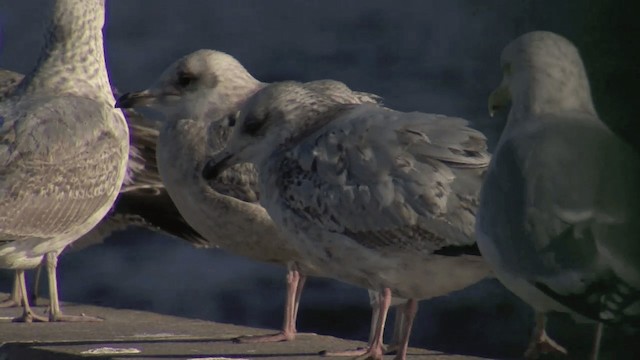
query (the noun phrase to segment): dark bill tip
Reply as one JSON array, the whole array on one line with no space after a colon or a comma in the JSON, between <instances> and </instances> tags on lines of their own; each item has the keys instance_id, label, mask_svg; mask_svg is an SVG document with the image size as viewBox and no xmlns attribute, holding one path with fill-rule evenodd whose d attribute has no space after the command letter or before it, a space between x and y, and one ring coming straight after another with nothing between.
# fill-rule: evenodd
<instances>
[{"instance_id":1,"label":"dark bill tip","mask_svg":"<svg viewBox=\"0 0 640 360\"><path fill-rule=\"evenodd\" d=\"M218 177L228 166L229 161L233 155L226 155L220 160L216 160L215 157L209 160L205 165L202 171L202 175L205 180L212 180Z\"/></svg>"},{"instance_id":2,"label":"dark bill tip","mask_svg":"<svg viewBox=\"0 0 640 360\"><path fill-rule=\"evenodd\" d=\"M133 108L137 106L145 105L147 103L151 100L152 96L145 92L129 92L124 94L117 99L115 104L115 108Z\"/></svg>"}]
</instances>

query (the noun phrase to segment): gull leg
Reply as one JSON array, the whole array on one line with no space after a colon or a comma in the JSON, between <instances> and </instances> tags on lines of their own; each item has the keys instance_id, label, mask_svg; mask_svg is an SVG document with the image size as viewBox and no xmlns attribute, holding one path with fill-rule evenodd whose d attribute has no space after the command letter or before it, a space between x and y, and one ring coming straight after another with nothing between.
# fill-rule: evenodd
<instances>
[{"instance_id":1,"label":"gull leg","mask_svg":"<svg viewBox=\"0 0 640 360\"><path fill-rule=\"evenodd\" d=\"M369 342L367 348L361 349L349 350L337 352L331 352L323 351L319 353L324 356L355 356L359 359L383 359L384 349L383 340L384 328L388 312L391 302L391 291L389 288L385 288L378 294L377 301L371 295L372 317L372 326L373 330L370 334Z\"/></svg>"},{"instance_id":2,"label":"gull leg","mask_svg":"<svg viewBox=\"0 0 640 360\"><path fill-rule=\"evenodd\" d=\"M416 315L418 307L416 299L408 299L406 304L401 308L404 321L401 321L401 333L399 334L401 341L398 347L398 352L396 356L395 355L395 360L405 360L407 354L408 344L411 333L412 325Z\"/></svg>"},{"instance_id":3,"label":"gull leg","mask_svg":"<svg viewBox=\"0 0 640 360\"><path fill-rule=\"evenodd\" d=\"M31 294L31 301L36 307L39 299L39 297L40 281L43 263L41 262L37 267Z\"/></svg>"},{"instance_id":4,"label":"gull leg","mask_svg":"<svg viewBox=\"0 0 640 360\"><path fill-rule=\"evenodd\" d=\"M392 338L390 342L386 348L386 354L390 354L399 350L400 342L403 337L403 330L405 326L406 321L405 314L405 310L406 304L396 306L396 314L395 318L393 331Z\"/></svg>"},{"instance_id":5,"label":"gull leg","mask_svg":"<svg viewBox=\"0 0 640 360\"><path fill-rule=\"evenodd\" d=\"M594 344L593 346L591 355L590 360L598 360L601 344L601 340L604 328L604 324L600 322L599 322L596 327L596 331L594 339Z\"/></svg>"},{"instance_id":6,"label":"gull leg","mask_svg":"<svg viewBox=\"0 0 640 360\"><path fill-rule=\"evenodd\" d=\"M298 283L296 287L296 292L295 292L293 316L291 322L293 334L297 334L297 319L299 307L299 304L303 288L306 282L307 277L303 274L298 272L299 280L298 278Z\"/></svg>"},{"instance_id":7,"label":"gull leg","mask_svg":"<svg viewBox=\"0 0 640 360\"><path fill-rule=\"evenodd\" d=\"M242 343L252 343L271 342L290 341L295 339L297 331L296 328L296 322L299 302L303 287L306 280L306 275L301 275L295 266L290 266L287 275L287 290L283 324L281 332L275 334L252 336L244 336L236 338L234 341Z\"/></svg>"},{"instance_id":8,"label":"gull leg","mask_svg":"<svg viewBox=\"0 0 640 360\"><path fill-rule=\"evenodd\" d=\"M14 280L12 289L11 293L7 299L0 301L0 308L19 307L22 303L22 293L20 289L20 285L18 277L18 273L16 270L14 273Z\"/></svg>"},{"instance_id":9,"label":"gull leg","mask_svg":"<svg viewBox=\"0 0 640 360\"><path fill-rule=\"evenodd\" d=\"M369 290L370 304L372 311L370 326L370 332L367 345L370 346L372 343L376 333L376 327L378 323L381 300L381 293L378 291ZM365 348L361 348L362 352L363 354L366 350ZM384 321L386 322L386 318Z\"/></svg>"},{"instance_id":10,"label":"gull leg","mask_svg":"<svg viewBox=\"0 0 640 360\"><path fill-rule=\"evenodd\" d=\"M39 316L34 314L29 304L26 285L24 273L24 270L16 270L16 277L21 295L23 310L23 314L19 317L13 319L12 322L46 322L49 320L44 317Z\"/></svg>"},{"instance_id":11,"label":"gull leg","mask_svg":"<svg viewBox=\"0 0 640 360\"><path fill-rule=\"evenodd\" d=\"M536 359L542 354L554 353L560 355L567 355L567 350L558 344L548 336L545 329L546 325L546 317L545 313L536 311L535 320L536 323L527 349L524 354L525 359Z\"/></svg>"},{"instance_id":12,"label":"gull leg","mask_svg":"<svg viewBox=\"0 0 640 360\"><path fill-rule=\"evenodd\" d=\"M384 328L388 312L391 302L391 292L390 288L384 288L380 294L379 302L378 317L377 323L376 323L374 336L370 343L366 352L358 358L365 359L383 359L384 349L383 340Z\"/></svg>"},{"instance_id":13,"label":"gull leg","mask_svg":"<svg viewBox=\"0 0 640 360\"><path fill-rule=\"evenodd\" d=\"M46 254L46 264L49 287L49 295L50 299L49 310L49 321L54 322L79 322L100 321L105 320L101 318L83 315L78 316L62 314L60 307L58 292L56 271L57 267L57 252L50 252Z\"/></svg>"}]
</instances>

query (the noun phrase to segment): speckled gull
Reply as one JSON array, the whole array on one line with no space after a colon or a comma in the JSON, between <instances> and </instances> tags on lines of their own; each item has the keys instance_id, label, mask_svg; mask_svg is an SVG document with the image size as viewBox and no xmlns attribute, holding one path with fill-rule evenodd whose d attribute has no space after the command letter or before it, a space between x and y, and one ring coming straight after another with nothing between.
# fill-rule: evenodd
<instances>
[{"instance_id":1,"label":"speckled gull","mask_svg":"<svg viewBox=\"0 0 640 360\"><path fill-rule=\"evenodd\" d=\"M57 254L66 246L86 233L98 223L112 206L125 176L129 143L127 126L121 111L112 109L114 101L105 65L102 37L105 11L104 0L59 0L51 8L51 22L46 33L46 42L37 65L25 78L14 92L0 104L0 267L15 270L18 283L23 296L23 314L17 321L47 320L34 314L27 300L24 270L38 266L45 255L50 292L49 321L80 321L97 319L87 316L72 316L61 314L58 298L56 274Z\"/></svg>"},{"instance_id":2,"label":"speckled gull","mask_svg":"<svg viewBox=\"0 0 640 360\"><path fill-rule=\"evenodd\" d=\"M158 131L154 122L129 109L124 109L123 112L129 126L130 144L129 159L127 167L127 176L114 205L107 215L96 227L66 248L73 252L101 242L114 233L132 227L141 227L168 235L183 239L198 247L209 246L208 242L189 226L180 214L170 198L160 178L157 167L155 153ZM4 69L0 69L0 102L14 91L24 76L19 73ZM6 299L0 302L0 307L21 306L21 293L18 289L18 282L14 282L14 286L10 296ZM37 302L41 266L39 266L33 285L31 296L33 302Z\"/></svg>"},{"instance_id":3,"label":"speckled gull","mask_svg":"<svg viewBox=\"0 0 640 360\"><path fill-rule=\"evenodd\" d=\"M208 156L225 145L230 132L228 125L246 99L266 84L256 80L233 56L213 50L199 50L180 59L168 67L156 82L147 90L123 95L117 102L120 107L148 106L164 113L167 119L162 127L157 148L158 165L163 182L176 205L187 221L201 234L213 244L232 252L255 260L285 265L289 268L287 279L287 300L282 332L274 335L242 338L238 340L257 342L293 340L296 333L295 325L299 299L306 275L320 275L312 266L303 263L297 253L279 233L265 210L258 203L257 174L250 164L240 164L227 171L215 181L206 182L201 179L201 170ZM331 80L320 80L305 84L308 88L328 94L338 101L348 103L376 102L380 100L378 96L350 90L345 84Z\"/></svg>"},{"instance_id":4,"label":"speckled gull","mask_svg":"<svg viewBox=\"0 0 640 360\"><path fill-rule=\"evenodd\" d=\"M512 101L507 124L501 136L483 186L477 224L478 246L504 285L534 307L537 313L537 323L526 356L534 357L544 350L565 351L545 334L545 312L560 311L606 323L640 326L640 209L638 185L640 181L640 156L608 129L598 116L594 107L585 70L577 48L566 39L551 32L532 32L521 36L509 44L502 52L503 81L490 97L489 104L492 113ZM598 326L592 357L597 357L602 327Z\"/></svg>"},{"instance_id":5,"label":"speckled gull","mask_svg":"<svg viewBox=\"0 0 640 360\"><path fill-rule=\"evenodd\" d=\"M421 113L402 113L371 104L343 104L294 82L284 82L271 85L261 90L246 103L238 116L233 132L225 148L211 158L203 170L204 179L213 179L230 166L248 161L255 165L259 174L261 203L305 261L320 269L324 275L381 292L380 320L385 318L392 294L409 299L404 309L405 324L397 357L404 360L418 299L434 297L467 287L487 276L490 269L479 256L465 256L465 251L474 248L475 213L482 175L491 157L486 151L486 139L481 133L468 127L464 119ZM382 358L382 326L378 321L374 339L365 356Z\"/></svg>"}]
</instances>

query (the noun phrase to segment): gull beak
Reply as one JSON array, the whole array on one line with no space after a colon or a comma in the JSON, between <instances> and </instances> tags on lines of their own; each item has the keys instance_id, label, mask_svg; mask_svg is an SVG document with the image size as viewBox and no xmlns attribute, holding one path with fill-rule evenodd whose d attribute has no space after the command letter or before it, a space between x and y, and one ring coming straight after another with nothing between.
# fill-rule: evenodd
<instances>
[{"instance_id":1,"label":"gull beak","mask_svg":"<svg viewBox=\"0 0 640 360\"><path fill-rule=\"evenodd\" d=\"M505 107L510 103L511 99L510 93L507 85L504 81L498 88L491 93L488 100L488 104L489 116L494 117L495 113Z\"/></svg>"},{"instance_id":2,"label":"gull beak","mask_svg":"<svg viewBox=\"0 0 640 360\"><path fill-rule=\"evenodd\" d=\"M147 106L153 104L156 100L156 96L147 90L137 92L129 92L124 94L117 99L115 104L115 108L127 108L142 107Z\"/></svg>"},{"instance_id":3,"label":"gull beak","mask_svg":"<svg viewBox=\"0 0 640 360\"><path fill-rule=\"evenodd\" d=\"M204 167L202 171L202 175L205 180L213 180L217 178L222 172L231 166L235 164L235 159L234 154L227 151L221 151L208 160Z\"/></svg>"}]
</instances>

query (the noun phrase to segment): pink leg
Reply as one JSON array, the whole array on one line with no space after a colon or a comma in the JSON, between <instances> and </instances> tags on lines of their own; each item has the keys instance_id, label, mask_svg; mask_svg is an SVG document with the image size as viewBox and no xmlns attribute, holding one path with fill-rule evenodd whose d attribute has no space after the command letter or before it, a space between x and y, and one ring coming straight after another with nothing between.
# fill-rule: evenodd
<instances>
[{"instance_id":1,"label":"pink leg","mask_svg":"<svg viewBox=\"0 0 640 360\"><path fill-rule=\"evenodd\" d=\"M403 336L403 330L405 326L406 321L405 314L405 310L406 304L401 305L396 305L396 314L395 318L392 338L389 344L387 345L385 353L390 354L395 352L399 350Z\"/></svg>"},{"instance_id":2,"label":"pink leg","mask_svg":"<svg viewBox=\"0 0 640 360\"><path fill-rule=\"evenodd\" d=\"M23 310L23 314L19 317L13 319L13 322L47 322L49 319L34 314L29 304L24 274L24 270L16 270L16 275L18 282L22 300Z\"/></svg>"},{"instance_id":3,"label":"pink leg","mask_svg":"<svg viewBox=\"0 0 640 360\"><path fill-rule=\"evenodd\" d=\"M395 358L397 360L405 360L407 353L409 339L411 334L412 324L415 318L417 311L418 307L416 299L408 299L407 302L402 309L403 315L404 320L402 324L403 329L401 331L400 338L401 340L399 345L398 352Z\"/></svg>"},{"instance_id":4,"label":"pink leg","mask_svg":"<svg viewBox=\"0 0 640 360\"><path fill-rule=\"evenodd\" d=\"M0 308L19 307L22 303L22 293L20 289L20 286L17 272L14 272L14 281L12 291L9 297L4 300L0 301Z\"/></svg>"},{"instance_id":5,"label":"pink leg","mask_svg":"<svg viewBox=\"0 0 640 360\"><path fill-rule=\"evenodd\" d=\"M523 356L527 359L536 359L542 354L553 353L559 355L567 355L566 349L561 346L548 336L545 329L546 323L546 315L541 312L536 312L535 319L536 323L527 349Z\"/></svg>"},{"instance_id":6,"label":"pink leg","mask_svg":"<svg viewBox=\"0 0 640 360\"><path fill-rule=\"evenodd\" d=\"M299 280L298 278L298 283L296 287L296 292L295 292L293 316L291 322L293 329L294 334L297 333L296 325L300 299L301 297L302 291L306 282L307 277L303 274L298 272Z\"/></svg>"},{"instance_id":7,"label":"pink leg","mask_svg":"<svg viewBox=\"0 0 640 360\"><path fill-rule=\"evenodd\" d=\"M287 277L287 290L286 301L282 331L276 334L252 336L243 336L235 339L236 342L245 343L277 342L284 341L291 341L295 339L297 331L296 328L296 321L300 298L304 284L306 280L306 276L301 274L294 265L288 270Z\"/></svg>"},{"instance_id":8,"label":"pink leg","mask_svg":"<svg viewBox=\"0 0 640 360\"><path fill-rule=\"evenodd\" d=\"M362 359L372 359L377 360L383 358L384 350L383 340L384 328L388 312L391 302L391 290L388 288L384 288L380 293L379 299L377 303L372 304L375 312L377 306L377 318L372 319L372 324L375 323L374 327L373 336L370 336L368 347L364 349L359 349L336 352L330 352L324 351L319 354L326 356L355 356Z\"/></svg>"}]
</instances>

